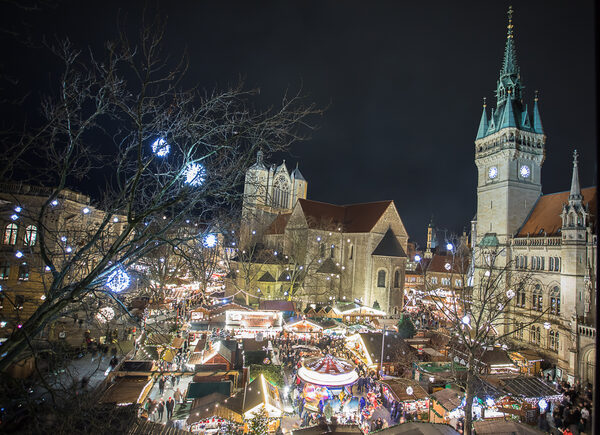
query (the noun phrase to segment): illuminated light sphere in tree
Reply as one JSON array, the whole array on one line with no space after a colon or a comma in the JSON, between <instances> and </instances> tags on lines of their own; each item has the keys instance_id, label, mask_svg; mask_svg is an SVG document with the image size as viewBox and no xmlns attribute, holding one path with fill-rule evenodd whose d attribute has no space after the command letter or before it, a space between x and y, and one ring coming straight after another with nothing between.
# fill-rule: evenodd
<instances>
[{"instance_id":1,"label":"illuminated light sphere in tree","mask_svg":"<svg viewBox=\"0 0 600 435\"><path fill-rule=\"evenodd\" d=\"M20 206L16 206L14 209L14 211L18 213L22 211L22 208Z\"/></svg>"},{"instance_id":2,"label":"illuminated light sphere in tree","mask_svg":"<svg viewBox=\"0 0 600 435\"><path fill-rule=\"evenodd\" d=\"M83 215L84 214L88 214L90 213L90 209L88 207L84 207L82 210Z\"/></svg>"},{"instance_id":3,"label":"illuminated light sphere in tree","mask_svg":"<svg viewBox=\"0 0 600 435\"><path fill-rule=\"evenodd\" d=\"M515 292L511 289L510 288L507 292L507 297L510 299L514 298L515 294Z\"/></svg>"},{"instance_id":4,"label":"illuminated light sphere in tree","mask_svg":"<svg viewBox=\"0 0 600 435\"><path fill-rule=\"evenodd\" d=\"M152 151L156 156L160 157L164 157L168 155L170 151L170 145L167 143L165 139L161 138L159 138L154 141L151 146L152 150Z\"/></svg>"},{"instance_id":5,"label":"illuminated light sphere in tree","mask_svg":"<svg viewBox=\"0 0 600 435\"><path fill-rule=\"evenodd\" d=\"M194 187L198 187L204 184L206 176L206 171L203 165L199 163L190 163L184 171L184 176L185 178L184 183Z\"/></svg>"},{"instance_id":6,"label":"illuminated light sphere in tree","mask_svg":"<svg viewBox=\"0 0 600 435\"><path fill-rule=\"evenodd\" d=\"M11 217L12 220L14 221L18 219L20 217L16 214L13 214Z\"/></svg>"},{"instance_id":7,"label":"illuminated light sphere in tree","mask_svg":"<svg viewBox=\"0 0 600 435\"><path fill-rule=\"evenodd\" d=\"M549 322L545 322L543 325L546 330L549 330L551 328L551 324Z\"/></svg>"},{"instance_id":8,"label":"illuminated light sphere in tree","mask_svg":"<svg viewBox=\"0 0 600 435\"><path fill-rule=\"evenodd\" d=\"M50 205L51 204L53 206L57 206L58 204L58 200L54 199L56 200L51 201Z\"/></svg>"},{"instance_id":9,"label":"illuminated light sphere in tree","mask_svg":"<svg viewBox=\"0 0 600 435\"><path fill-rule=\"evenodd\" d=\"M465 315L462 319L462 323L466 325L469 325L470 323L470 317L467 315Z\"/></svg>"},{"instance_id":10,"label":"illuminated light sphere in tree","mask_svg":"<svg viewBox=\"0 0 600 435\"><path fill-rule=\"evenodd\" d=\"M417 254L416 256L415 254L414 261L419 262L421 260L421 256Z\"/></svg>"},{"instance_id":11,"label":"illuminated light sphere in tree","mask_svg":"<svg viewBox=\"0 0 600 435\"><path fill-rule=\"evenodd\" d=\"M217 238L215 234L208 234L204 237L203 242L203 246L207 248L212 248L216 246L217 244Z\"/></svg>"},{"instance_id":12,"label":"illuminated light sphere in tree","mask_svg":"<svg viewBox=\"0 0 600 435\"><path fill-rule=\"evenodd\" d=\"M21 258L25 255L20 251L16 251L15 255L17 258Z\"/></svg>"},{"instance_id":13,"label":"illuminated light sphere in tree","mask_svg":"<svg viewBox=\"0 0 600 435\"><path fill-rule=\"evenodd\" d=\"M446 247L448 251L452 251L454 247L452 243L447 243Z\"/></svg>"},{"instance_id":14,"label":"illuminated light sphere in tree","mask_svg":"<svg viewBox=\"0 0 600 435\"><path fill-rule=\"evenodd\" d=\"M106 286L114 292L118 293L129 287L131 280L129 276L121 266L120 266L111 273L108 277L106 281Z\"/></svg>"},{"instance_id":15,"label":"illuminated light sphere in tree","mask_svg":"<svg viewBox=\"0 0 600 435\"><path fill-rule=\"evenodd\" d=\"M103 307L102 309L101 307L96 315L96 317L100 323L105 323L109 322L114 318L115 314L114 309L111 307Z\"/></svg>"}]
</instances>

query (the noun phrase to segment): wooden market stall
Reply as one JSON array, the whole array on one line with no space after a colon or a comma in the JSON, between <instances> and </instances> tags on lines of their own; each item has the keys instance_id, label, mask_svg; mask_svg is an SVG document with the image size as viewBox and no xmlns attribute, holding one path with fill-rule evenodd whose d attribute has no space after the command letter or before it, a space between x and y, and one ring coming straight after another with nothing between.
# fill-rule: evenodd
<instances>
[{"instance_id":1,"label":"wooden market stall","mask_svg":"<svg viewBox=\"0 0 600 435\"><path fill-rule=\"evenodd\" d=\"M413 379L402 378L400 379L391 379L380 382L383 388L383 393L389 404L393 401L401 402L403 407L404 412L408 416L413 417L412 420L429 421L429 398L428 394L422 386L418 382Z\"/></svg>"}]
</instances>

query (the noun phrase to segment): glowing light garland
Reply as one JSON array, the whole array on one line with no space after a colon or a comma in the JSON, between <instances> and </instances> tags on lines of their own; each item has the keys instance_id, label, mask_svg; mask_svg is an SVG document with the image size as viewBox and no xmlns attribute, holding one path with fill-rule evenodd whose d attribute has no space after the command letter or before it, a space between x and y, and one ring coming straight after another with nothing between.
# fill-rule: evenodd
<instances>
[{"instance_id":1,"label":"glowing light garland","mask_svg":"<svg viewBox=\"0 0 600 435\"><path fill-rule=\"evenodd\" d=\"M184 183L194 187L198 187L205 183L206 175L206 171L203 165L199 163L190 163L184 171L184 176L185 178Z\"/></svg>"},{"instance_id":2,"label":"glowing light garland","mask_svg":"<svg viewBox=\"0 0 600 435\"><path fill-rule=\"evenodd\" d=\"M106 281L106 286L111 290L116 293L120 292L129 287L131 280L129 276L125 271L122 266L120 266L111 273L108 277Z\"/></svg>"},{"instance_id":3,"label":"glowing light garland","mask_svg":"<svg viewBox=\"0 0 600 435\"><path fill-rule=\"evenodd\" d=\"M166 141L166 140L162 138L158 138L160 139L155 140L151 146L152 150L153 153L158 157L164 157L168 155L170 151L170 146Z\"/></svg>"}]
</instances>

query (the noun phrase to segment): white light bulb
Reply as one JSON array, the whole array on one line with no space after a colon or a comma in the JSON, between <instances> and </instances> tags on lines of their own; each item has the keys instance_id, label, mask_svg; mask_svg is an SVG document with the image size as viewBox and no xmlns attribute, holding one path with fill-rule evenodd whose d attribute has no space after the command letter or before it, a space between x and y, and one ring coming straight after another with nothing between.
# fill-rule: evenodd
<instances>
[{"instance_id":1,"label":"white light bulb","mask_svg":"<svg viewBox=\"0 0 600 435\"><path fill-rule=\"evenodd\" d=\"M118 223L119 221L118 217L114 217L113 220L114 223Z\"/></svg>"},{"instance_id":2,"label":"white light bulb","mask_svg":"<svg viewBox=\"0 0 600 435\"><path fill-rule=\"evenodd\" d=\"M16 251L15 255L17 258L21 258L25 255L20 251Z\"/></svg>"},{"instance_id":3,"label":"white light bulb","mask_svg":"<svg viewBox=\"0 0 600 435\"><path fill-rule=\"evenodd\" d=\"M83 215L84 214L88 214L90 213L90 209L88 207L84 207L82 210Z\"/></svg>"},{"instance_id":4,"label":"white light bulb","mask_svg":"<svg viewBox=\"0 0 600 435\"><path fill-rule=\"evenodd\" d=\"M56 200L51 201L51 203L50 203L53 207L58 205L58 200L54 199Z\"/></svg>"},{"instance_id":5,"label":"white light bulb","mask_svg":"<svg viewBox=\"0 0 600 435\"><path fill-rule=\"evenodd\" d=\"M11 217L12 220L14 221L18 219L20 217L16 214L13 214Z\"/></svg>"},{"instance_id":6,"label":"white light bulb","mask_svg":"<svg viewBox=\"0 0 600 435\"><path fill-rule=\"evenodd\" d=\"M66 242L67 241L67 237L65 236L61 236L60 240L63 242Z\"/></svg>"},{"instance_id":7,"label":"white light bulb","mask_svg":"<svg viewBox=\"0 0 600 435\"><path fill-rule=\"evenodd\" d=\"M69 245L66 249L67 254L68 253L71 253L72 251L72 249Z\"/></svg>"},{"instance_id":8,"label":"white light bulb","mask_svg":"<svg viewBox=\"0 0 600 435\"><path fill-rule=\"evenodd\" d=\"M452 243L447 243L446 247L448 251L452 251L454 247Z\"/></svg>"},{"instance_id":9,"label":"white light bulb","mask_svg":"<svg viewBox=\"0 0 600 435\"><path fill-rule=\"evenodd\" d=\"M465 315L462 319L462 323L466 325L469 325L470 323L470 319L468 315Z\"/></svg>"},{"instance_id":10,"label":"white light bulb","mask_svg":"<svg viewBox=\"0 0 600 435\"><path fill-rule=\"evenodd\" d=\"M20 206L16 206L14 209L14 211L18 213L22 211L22 208Z\"/></svg>"},{"instance_id":11,"label":"white light bulb","mask_svg":"<svg viewBox=\"0 0 600 435\"><path fill-rule=\"evenodd\" d=\"M418 262L421 260L421 256L417 254L418 255L415 255L414 259L417 263Z\"/></svg>"}]
</instances>

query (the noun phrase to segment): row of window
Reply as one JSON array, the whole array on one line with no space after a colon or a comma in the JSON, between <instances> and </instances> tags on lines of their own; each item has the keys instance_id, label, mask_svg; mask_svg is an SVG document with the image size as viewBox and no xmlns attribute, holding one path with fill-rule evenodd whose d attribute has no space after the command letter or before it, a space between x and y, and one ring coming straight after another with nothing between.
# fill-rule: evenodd
<instances>
[{"instance_id":1,"label":"row of window","mask_svg":"<svg viewBox=\"0 0 600 435\"><path fill-rule=\"evenodd\" d=\"M386 286L386 278L387 274L386 270L379 270L377 276L377 287L381 288L385 288ZM401 287L401 274L400 270L396 270L394 276L394 288L398 288Z\"/></svg>"},{"instance_id":2,"label":"row of window","mask_svg":"<svg viewBox=\"0 0 600 435\"><path fill-rule=\"evenodd\" d=\"M445 285L450 286L451 284L451 279L446 277L442 277L441 280L441 285ZM433 276L429 278L430 283L433 284L438 284L438 278L434 276ZM460 279L455 279L454 283L455 287L459 287L462 286L462 280Z\"/></svg>"},{"instance_id":3,"label":"row of window","mask_svg":"<svg viewBox=\"0 0 600 435\"><path fill-rule=\"evenodd\" d=\"M11 263L7 261L0 262L0 280L5 280L9 279L10 275L11 267ZM25 262L19 264L18 280L23 281L27 281L29 278L29 265Z\"/></svg>"},{"instance_id":4,"label":"row of window","mask_svg":"<svg viewBox=\"0 0 600 435\"><path fill-rule=\"evenodd\" d=\"M5 227L4 234L3 243L6 245L15 245L17 241L18 233L18 225L15 223L10 223ZM34 246L37 241L37 227L33 225L29 225L25 227L25 232L23 242L25 246Z\"/></svg>"},{"instance_id":5,"label":"row of window","mask_svg":"<svg viewBox=\"0 0 600 435\"><path fill-rule=\"evenodd\" d=\"M537 256L532 256L531 259L530 270L546 270L545 263L545 257ZM560 271L560 257L548 257L548 271ZM515 267L518 269L528 269L528 256L516 256L514 262L515 260Z\"/></svg>"},{"instance_id":6,"label":"row of window","mask_svg":"<svg viewBox=\"0 0 600 435\"><path fill-rule=\"evenodd\" d=\"M554 330L549 330L547 337L547 344L550 349L558 353L560 346L560 336L559 332ZM541 326L531 325L529 332L529 342L536 345L541 345ZM516 337L523 341L524 329L525 329L523 323L516 323Z\"/></svg>"},{"instance_id":7,"label":"row of window","mask_svg":"<svg viewBox=\"0 0 600 435\"><path fill-rule=\"evenodd\" d=\"M531 309L542 313L546 308L544 306L544 296L540 284L536 284L534 287L531 298ZM561 303L560 287L555 286L550 290L549 297L550 306L548 307L551 314L560 315ZM516 294L515 306L524 308L527 306L526 297L526 293L524 289L519 289Z\"/></svg>"}]
</instances>

